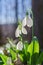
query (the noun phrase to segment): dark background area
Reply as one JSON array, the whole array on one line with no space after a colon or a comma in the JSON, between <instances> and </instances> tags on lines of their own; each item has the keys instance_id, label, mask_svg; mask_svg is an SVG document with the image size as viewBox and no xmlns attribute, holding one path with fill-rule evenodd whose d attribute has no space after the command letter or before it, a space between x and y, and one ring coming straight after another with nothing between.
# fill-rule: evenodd
<instances>
[{"instance_id":1,"label":"dark background area","mask_svg":"<svg viewBox=\"0 0 43 65\"><path fill-rule=\"evenodd\" d=\"M35 28L34 29L35 33L34 33L38 38L41 48L43 49L43 0L33 0L32 6L33 8L34 20L34 26Z\"/></svg>"}]
</instances>

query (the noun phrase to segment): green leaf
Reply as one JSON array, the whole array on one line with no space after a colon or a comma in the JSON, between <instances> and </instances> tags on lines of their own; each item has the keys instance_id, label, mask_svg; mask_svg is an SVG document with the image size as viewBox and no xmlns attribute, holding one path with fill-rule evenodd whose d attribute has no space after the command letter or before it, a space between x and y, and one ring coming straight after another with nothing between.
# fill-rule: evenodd
<instances>
[{"instance_id":1,"label":"green leaf","mask_svg":"<svg viewBox=\"0 0 43 65\"><path fill-rule=\"evenodd\" d=\"M0 58L0 65L3 65L4 63L1 57Z\"/></svg>"},{"instance_id":2,"label":"green leaf","mask_svg":"<svg viewBox=\"0 0 43 65\"><path fill-rule=\"evenodd\" d=\"M34 36L32 41L28 47L27 51L29 52L31 56L35 53L39 53L39 43L36 37Z\"/></svg>"},{"instance_id":3,"label":"green leaf","mask_svg":"<svg viewBox=\"0 0 43 65\"><path fill-rule=\"evenodd\" d=\"M12 61L13 60L17 59L17 55L10 47L10 53L12 57Z\"/></svg>"},{"instance_id":4,"label":"green leaf","mask_svg":"<svg viewBox=\"0 0 43 65\"><path fill-rule=\"evenodd\" d=\"M31 43L28 47L27 52L31 53L29 54L32 55L33 49L33 42L31 42Z\"/></svg>"},{"instance_id":5,"label":"green leaf","mask_svg":"<svg viewBox=\"0 0 43 65\"><path fill-rule=\"evenodd\" d=\"M8 65L6 63L2 65Z\"/></svg>"},{"instance_id":6,"label":"green leaf","mask_svg":"<svg viewBox=\"0 0 43 65\"><path fill-rule=\"evenodd\" d=\"M28 52L27 51L29 43L26 41L24 43L24 47L23 51L24 49L24 54L23 59L24 57L24 62L25 62L29 61L30 57L30 53ZM26 58L26 59L25 60L25 58Z\"/></svg>"},{"instance_id":7,"label":"green leaf","mask_svg":"<svg viewBox=\"0 0 43 65\"><path fill-rule=\"evenodd\" d=\"M41 52L41 54L39 56L37 63L40 64L43 62L43 52Z\"/></svg>"},{"instance_id":8,"label":"green leaf","mask_svg":"<svg viewBox=\"0 0 43 65\"><path fill-rule=\"evenodd\" d=\"M20 51L19 52L19 57L22 62L25 62L27 59L26 55L24 50Z\"/></svg>"},{"instance_id":9,"label":"green leaf","mask_svg":"<svg viewBox=\"0 0 43 65\"><path fill-rule=\"evenodd\" d=\"M39 53L39 43L37 39L35 40L34 49L34 53Z\"/></svg>"},{"instance_id":10,"label":"green leaf","mask_svg":"<svg viewBox=\"0 0 43 65\"><path fill-rule=\"evenodd\" d=\"M29 42L25 42L24 45L24 53L27 54L27 49L29 44L27 43Z\"/></svg>"},{"instance_id":11,"label":"green leaf","mask_svg":"<svg viewBox=\"0 0 43 65\"><path fill-rule=\"evenodd\" d=\"M22 62L24 61L23 56L23 54L19 54L19 57Z\"/></svg>"},{"instance_id":12,"label":"green leaf","mask_svg":"<svg viewBox=\"0 0 43 65\"><path fill-rule=\"evenodd\" d=\"M5 55L0 54L0 56L3 62L6 63L8 57Z\"/></svg>"},{"instance_id":13,"label":"green leaf","mask_svg":"<svg viewBox=\"0 0 43 65\"><path fill-rule=\"evenodd\" d=\"M37 64L37 60L39 56L39 55L40 54L36 53L32 55L31 59L31 63L32 65L36 65Z\"/></svg>"},{"instance_id":14,"label":"green leaf","mask_svg":"<svg viewBox=\"0 0 43 65\"><path fill-rule=\"evenodd\" d=\"M31 60L30 59L30 53L27 52L27 61Z\"/></svg>"},{"instance_id":15,"label":"green leaf","mask_svg":"<svg viewBox=\"0 0 43 65\"><path fill-rule=\"evenodd\" d=\"M33 63L32 58L34 60L34 58L33 57L34 57L34 54L36 54L36 53L39 54L39 43L36 37L33 37L33 39L32 42L30 43L30 45L28 45L28 49L27 49L27 52L29 52L30 53L30 60L29 60L29 64ZM35 59L37 58L35 57ZM36 55L37 56L37 55ZM33 56L33 57L32 56Z\"/></svg>"},{"instance_id":16,"label":"green leaf","mask_svg":"<svg viewBox=\"0 0 43 65\"><path fill-rule=\"evenodd\" d=\"M2 65L8 65L6 63ZM13 63L10 65L15 65Z\"/></svg>"}]
</instances>

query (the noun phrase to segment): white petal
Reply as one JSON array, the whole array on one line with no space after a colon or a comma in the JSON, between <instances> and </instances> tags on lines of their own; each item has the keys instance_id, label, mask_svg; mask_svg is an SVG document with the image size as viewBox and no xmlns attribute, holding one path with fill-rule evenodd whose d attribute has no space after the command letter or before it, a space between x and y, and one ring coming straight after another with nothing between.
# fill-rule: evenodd
<instances>
[{"instance_id":1,"label":"white petal","mask_svg":"<svg viewBox=\"0 0 43 65\"><path fill-rule=\"evenodd\" d=\"M2 47L0 47L0 54L4 54L3 50L5 49Z\"/></svg>"},{"instance_id":2,"label":"white petal","mask_svg":"<svg viewBox=\"0 0 43 65\"><path fill-rule=\"evenodd\" d=\"M8 51L7 49L7 53L10 53L9 49Z\"/></svg>"},{"instance_id":3,"label":"white petal","mask_svg":"<svg viewBox=\"0 0 43 65\"><path fill-rule=\"evenodd\" d=\"M10 48L10 44L8 43L4 46L6 46L6 48Z\"/></svg>"},{"instance_id":4,"label":"white petal","mask_svg":"<svg viewBox=\"0 0 43 65\"><path fill-rule=\"evenodd\" d=\"M26 17L25 17L22 22L22 26L26 26Z\"/></svg>"},{"instance_id":5,"label":"white petal","mask_svg":"<svg viewBox=\"0 0 43 65\"><path fill-rule=\"evenodd\" d=\"M23 44L20 40L17 45L17 50L22 50L23 48Z\"/></svg>"},{"instance_id":6,"label":"white petal","mask_svg":"<svg viewBox=\"0 0 43 65\"><path fill-rule=\"evenodd\" d=\"M19 37L20 33L19 27L17 27L15 34L16 37Z\"/></svg>"},{"instance_id":7,"label":"white petal","mask_svg":"<svg viewBox=\"0 0 43 65\"><path fill-rule=\"evenodd\" d=\"M19 30L19 34L21 34L21 30Z\"/></svg>"},{"instance_id":8,"label":"white petal","mask_svg":"<svg viewBox=\"0 0 43 65\"><path fill-rule=\"evenodd\" d=\"M33 21L30 16L29 16L27 20L27 25L28 27L32 27L33 25Z\"/></svg>"},{"instance_id":9,"label":"white petal","mask_svg":"<svg viewBox=\"0 0 43 65\"><path fill-rule=\"evenodd\" d=\"M0 54L4 54L5 53L1 50L0 49Z\"/></svg>"},{"instance_id":10,"label":"white petal","mask_svg":"<svg viewBox=\"0 0 43 65\"><path fill-rule=\"evenodd\" d=\"M23 34L27 34L27 30L23 27L22 28L22 32Z\"/></svg>"}]
</instances>

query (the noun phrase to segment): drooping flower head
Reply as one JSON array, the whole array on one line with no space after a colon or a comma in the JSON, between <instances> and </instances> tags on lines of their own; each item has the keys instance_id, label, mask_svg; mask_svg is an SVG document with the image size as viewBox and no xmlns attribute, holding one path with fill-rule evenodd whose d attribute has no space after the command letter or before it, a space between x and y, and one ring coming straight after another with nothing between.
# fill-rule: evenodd
<instances>
[{"instance_id":1,"label":"drooping flower head","mask_svg":"<svg viewBox=\"0 0 43 65\"><path fill-rule=\"evenodd\" d=\"M17 45L17 50L22 50L23 48L23 44L20 40Z\"/></svg>"},{"instance_id":2,"label":"drooping flower head","mask_svg":"<svg viewBox=\"0 0 43 65\"><path fill-rule=\"evenodd\" d=\"M19 37L23 32L23 34L27 34L27 29L26 31L25 26L30 27L34 26L33 25L33 21L29 13L29 16L27 11L26 16L21 23L20 21L19 24L16 30L15 35L17 37Z\"/></svg>"},{"instance_id":3,"label":"drooping flower head","mask_svg":"<svg viewBox=\"0 0 43 65\"><path fill-rule=\"evenodd\" d=\"M26 26L31 27L33 26L33 21L29 13L29 16L27 11L26 16L23 20L22 23L23 27L24 26L28 25Z\"/></svg>"},{"instance_id":4,"label":"drooping flower head","mask_svg":"<svg viewBox=\"0 0 43 65\"><path fill-rule=\"evenodd\" d=\"M23 34L27 34L27 30L25 28L22 24L22 23L21 21L17 28L15 34L16 37L19 37L23 32Z\"/></svg>"}]
</instances>

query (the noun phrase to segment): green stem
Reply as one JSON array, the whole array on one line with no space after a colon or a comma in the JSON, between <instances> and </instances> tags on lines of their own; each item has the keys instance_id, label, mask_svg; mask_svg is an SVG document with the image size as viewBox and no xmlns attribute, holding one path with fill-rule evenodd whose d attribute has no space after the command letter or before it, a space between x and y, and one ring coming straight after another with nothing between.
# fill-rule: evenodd
<instances>
[{"instance_id":1,"label":"green stem","mask_svg":"<svg viewBox=\"0 0 43 65\"><path fill-rule=\"evenodd\" d=\"M34 36L34 22L33 20L32 32L32 40ZM32 15L32 21L33 19L33 14L32 9L29 9L29 11Z\"/></svg>"},{"instance_id":2,"label":"green stem","mask_svg":"<svg viewBox=\"0 0 43 65\"><path fill-rule=\"evenodd\" d=\"M35 41L33 40L34 34L34 20L33 22L32 30L32 34L33 46L33 52L32 52L34 55L34 45ZM31 10L32 16L32 21L33 19L33 12ZM32 65L32 64L31 63L31 65Z\"/></svg>"},{"instance_id":3,"label":"green stem","mask_svg":"<svg viewBox=\"0 0 43 65\"><path fill-rule=\"evenodd\" d=\"M32 32L32 40L34 36L34 22L33 20ZM33 19L33 12L31 10L32 16L32 21Z\"/></svg>"}]
</instances>

